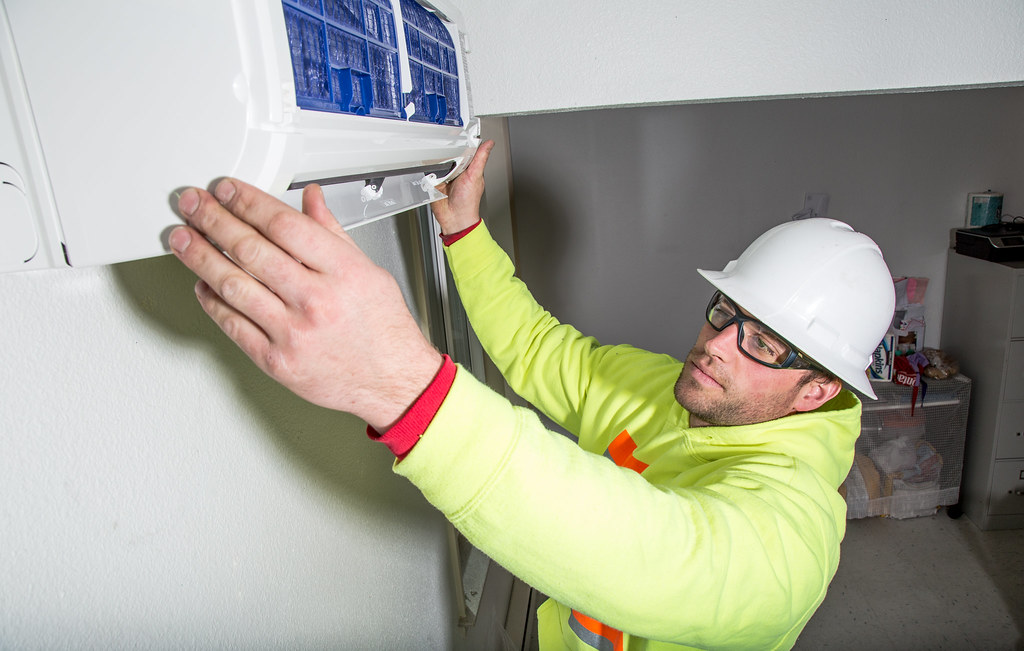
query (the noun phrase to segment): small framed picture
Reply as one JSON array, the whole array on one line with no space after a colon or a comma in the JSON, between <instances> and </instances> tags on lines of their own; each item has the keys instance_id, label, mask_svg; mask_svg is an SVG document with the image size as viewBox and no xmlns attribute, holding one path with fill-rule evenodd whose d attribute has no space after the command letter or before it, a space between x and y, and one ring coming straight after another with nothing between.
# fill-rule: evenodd
<instances>
[{"instance_id":1,"label":"small framed picture","mask_svg":"<svg viewBox=\"0 0 1024 651\"><path fill-rule=\"evenodd\" d=\"M1003 199L1003 194L989 191L982 193L968 193L965 221L965 227L972 228L986 226L999 223L1001 218Z\"/></svg>"}]
</instances>

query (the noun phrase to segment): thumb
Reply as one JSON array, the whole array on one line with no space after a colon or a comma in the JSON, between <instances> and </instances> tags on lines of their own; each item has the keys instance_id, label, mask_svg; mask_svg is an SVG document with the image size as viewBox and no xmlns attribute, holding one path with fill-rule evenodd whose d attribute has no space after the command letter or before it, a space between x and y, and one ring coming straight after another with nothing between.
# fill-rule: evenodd
<instances>
[{"instance_id":1,"label":"thumb","mask_svg":"<svg viewBox=\"0 0 1024 651\"><path fill-rule=\"evenodd\" d=\"M438 222L442 222L451 214L451 209L449 201L448 190L449 183L442 183L435 188L445 196L430 203L431 210Z\"/></svg>"},{"instance_id":2,"label":"thumb","mask_svg":"<svg viewBox=\"0 0 1024 651\"><path fill-rule=\"evenodd\" d=\"M317 184L311 184L303 187L302 200L302 212L309 216L320 225L336 235L348 239L349 237L327 206L321 187Z\"/></svg>"}]
</instances>

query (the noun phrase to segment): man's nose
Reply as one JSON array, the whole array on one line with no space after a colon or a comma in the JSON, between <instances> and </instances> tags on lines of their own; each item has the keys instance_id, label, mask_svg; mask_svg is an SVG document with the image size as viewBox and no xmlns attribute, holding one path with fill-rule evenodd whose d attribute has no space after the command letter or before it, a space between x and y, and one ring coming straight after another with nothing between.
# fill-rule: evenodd
<instances>
[{"instance_id":1,"label":"man's nose","mask_svg":"<svg viewBox=\"0 0 1024 651\"><path fill-rule=\"evenodd\" d=\"M715 332L705 343L705 350L711 355L723 359L728 359L733 352L738 352L738 324L734 323L724 328L720 331Z\"/></svg>"}]
</instances>

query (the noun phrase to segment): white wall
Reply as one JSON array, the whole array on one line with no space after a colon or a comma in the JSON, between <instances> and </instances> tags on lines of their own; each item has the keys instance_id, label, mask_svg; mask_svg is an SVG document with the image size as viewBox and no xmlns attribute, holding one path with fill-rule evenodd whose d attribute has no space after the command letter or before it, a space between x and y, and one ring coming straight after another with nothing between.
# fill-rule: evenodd
<instances>
[{"instance_id":1,"label":"white wall","mask_svg":"<svg viewBox=\"0 0 1024 651\"><path fill-rule=\"evenodd\" d=\"M108 267L0 275L2 427L0 452L0 648L311 648L416 649L450 647L455 628L445 522L406 481L391 473L393 455L367 439L363 422L308 405L266 378L209 321L193 298L194 277L173 258L165 257ZM402 262L382 252L397 230L390 221L354 232L357 239L402 278Z\"/></svg>"},{"instance_id":2,"label":"white wall","mask_svg":"<svg viewBox=\"0 0 1024 651\"><path fill-rule=\"evenodd\" d=\"M923 88L1015 84L1024 80L1024 4L1016 0L940 0L933 2L879 0L839 3L828 0L751 1L649 0L643 2L556 0L468 0L461 2L471 49L468 62L474 113L486 115L507 115L586 108L775 96L800 96Z\"/></svg>"},{"instance_id":3,"label":"white wall","mask_svg":"<svg viewBox=\"0 0 1024 651\"><path fill-rule=\"evenodd\" d=\"M720 269L760 233L802 209L805 192L830 193L829 216L844 220L878 241L894 275L928 276L926 345L939 345L946 253L951 228L963 225L967 193L991 189L1005 193L1007 213L1024 214L1024 96L1022 87L982 90L745 102L606 110L510 118L515 213L522 277L553 314L608 343L628 343L683 356L694 341L711 288L694 269Z\"/></svg>"}]
</instances>

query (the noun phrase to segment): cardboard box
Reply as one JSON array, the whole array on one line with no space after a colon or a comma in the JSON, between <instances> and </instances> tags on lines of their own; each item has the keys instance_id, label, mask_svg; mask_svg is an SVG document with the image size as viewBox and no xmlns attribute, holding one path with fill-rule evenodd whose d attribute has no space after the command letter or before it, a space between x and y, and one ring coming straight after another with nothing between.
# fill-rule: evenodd
<instances>
[{"instance_id":1,"label":"cardboard box","mask_svg":"<svg viewBox=\"0 0 1024 651\"><path fill-rule=\"evenodd\" d=\"M925 321L924 316L925 308L923 304L913 304L895 310L892 332L896 335L896 345L894 349L898 355L909 355L924 348Z\"/></svg>"},{"instance_id":2,"label":"cardboard box","mask_svg":"<svg viewBox=\"0 0 1024 651\"><path fill-rule=\"evenodd\" d=\"M869 379L872 381L877 381L892 382L892 377L896 346L896 334L887 334L883 338L873 355L871 363L868 369Z\"/></svg>"}]
</instances>

